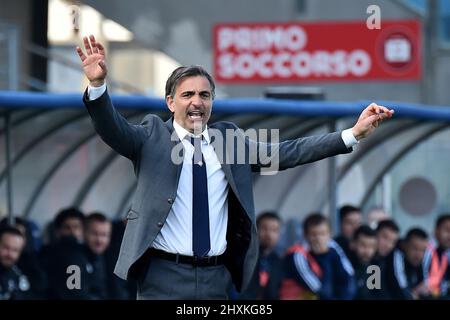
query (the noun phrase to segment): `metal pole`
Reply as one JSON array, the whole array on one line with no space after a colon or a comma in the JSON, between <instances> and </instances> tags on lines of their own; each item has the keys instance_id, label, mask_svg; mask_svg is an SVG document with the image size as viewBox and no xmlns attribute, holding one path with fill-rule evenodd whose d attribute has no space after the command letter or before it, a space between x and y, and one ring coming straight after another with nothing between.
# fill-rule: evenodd
<instances>
[{"instance_id":1,"label":"metal pole","mask_svg":"<svg viewBox=\"0 0 450 320\"><path fill-rule=\"evenodd\" d=\"M13 206L12 183L12 172L11 149L11 129L10 112L6 112L5 117L5 144L6 168L6 181L7 203L7 208L8 222L10 225L14 225Z\"/></svg>"},{"instance_id":2,"label":"metal pole","mask_svg":"<svg viewBox=\"0 0 450 320\"><path fill-rule=\"evenodd\" d=\"M436 68L436 62L438 42L438 22L439 18L438 11L438 4L437 0L428 0L426 8L427 14L425 20L425 37L424 56L425 56L423 77L422 84L422 98L424 103L433 104L435 100L435 87L434 85L436 73L435 66Z\"/></svg>"},{"instance_id":3,"label":"metal pole","mask_svg":"<svg viewBox=\"0 0 450 320\"><path fill-rule=\"evenodd\" d=\"M329 209L329 215L331 228L333 233L337 234L340 232L339 227L339 222L337 210L337 198L336 194L337 190L336 191L337 186L336 179L336 161L335 157L330 157L328 160L328 187ZM336 132L336 121L332 119L329 125L330 132Z\"/></svg>"},{"instance_id":4,"label":"metal pole","mask_svg":"<svg viewBox=\"0 0 450 320\"><path fill-rule=\"evenodd\" d=\"M9 37L8 42L8 68L9 90L16 91L18 90L19 86L18 57L19 57L18 46L18 31L14 27L10 27L8 33Z\"/></svg>"}]
</instances>

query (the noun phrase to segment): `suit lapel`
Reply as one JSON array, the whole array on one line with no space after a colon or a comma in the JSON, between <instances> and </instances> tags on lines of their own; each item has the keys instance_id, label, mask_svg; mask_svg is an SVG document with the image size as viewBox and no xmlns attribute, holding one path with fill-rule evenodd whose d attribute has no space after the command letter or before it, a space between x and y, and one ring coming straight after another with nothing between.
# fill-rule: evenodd
<instances>
[{"instance_id":1,"label":"suit lapel","mask_svg":"<svg viewBox=\"0 0 450 320\"><path fill-rule=\"evenodd\" d=\"M181 141L178 137L173 126L173 117L170 117L165 123L166 126L170 134L170 138L171 150L172 151L174 147L175 149L179 143L182 147ZM174 164L173 161L169 161L175 166L176 166L177 174L177 184L178 184L180 177L183 164L183 160L178 164ZM181 155L184 160L184 148L181 148ZM177 139L172 139L172 137L174 137Z\"/></svg>"}]
</instances>

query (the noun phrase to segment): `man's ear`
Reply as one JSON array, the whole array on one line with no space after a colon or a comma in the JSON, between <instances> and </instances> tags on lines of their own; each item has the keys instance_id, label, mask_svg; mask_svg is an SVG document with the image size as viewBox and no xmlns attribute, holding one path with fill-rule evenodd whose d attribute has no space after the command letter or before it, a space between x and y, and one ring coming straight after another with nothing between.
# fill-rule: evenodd
<instances>
[{"instance_id":1,"label":"man's ear","mask_svg":"<svg viewBox=\"0 0 450 320\"><path fill-rule=\"evenodd\" d=\"M167 96L166 97L166 104L169 110L173 113L175 109L174 103L174 99L169 95Z\"/></svg>"}]
</instances>

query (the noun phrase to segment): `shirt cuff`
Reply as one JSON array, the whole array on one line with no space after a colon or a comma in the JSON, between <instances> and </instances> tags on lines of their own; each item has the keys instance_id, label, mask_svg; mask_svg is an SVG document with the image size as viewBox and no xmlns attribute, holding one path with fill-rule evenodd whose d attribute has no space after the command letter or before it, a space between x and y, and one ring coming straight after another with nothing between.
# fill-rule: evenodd
<instances>
[{"instance_id":1,"label":"shirt cuff","mask_svg":"<svg viewBox=\"0 0 450 320\"><path fill-rule=\"evenodd\" d=\"M99 97L103 95L103 94L106 90L106 83L105 83L99 87L95 87L88 85L88 98L90 101L98 99Z\"/></svg>"},{"instance_id":2,"label":"shirt cuff","mask_svg":"<svg viewBox=\"0 0 450 320\"><path fill-rule=\"evenodd\" d=\"M343 130L341 134L341 137L344 142L344 143L348 149L354 146L360 142L354 137L354 136L350 127L349 129Z\"/></svg>"}]
</instances>

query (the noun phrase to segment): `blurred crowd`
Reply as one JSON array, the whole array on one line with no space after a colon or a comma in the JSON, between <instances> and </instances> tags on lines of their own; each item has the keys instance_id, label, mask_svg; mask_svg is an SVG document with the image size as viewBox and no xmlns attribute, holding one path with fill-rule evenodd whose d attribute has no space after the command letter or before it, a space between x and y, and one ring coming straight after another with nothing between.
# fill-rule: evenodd
<instances>
[{"instance_id":1,"label":"blurred crowd","mask_svg":"<svg viewBox=\"0 0 450 320\"><path fill-rule=\"evenodd\" d=\"M135 284L118 278L113 273L126 223L122 220L111 222L103 213L95 212L86 215L76 208L67 208L60 211L44 232L40 232L37 226L31 222L17 217L13 226L8 225L5 218L0 224L0 300L63 299L103 300L108 299L134 299L136 292Z\"/></svg>"},{"instance_id":2,"label":"blurred crowd","mask_svg":"<svg viewBox=\"0 0 450 320\"><path fill-rule=\"evenodd\" d=\"M300 230L290 229L289 223L284 223L276 212L263 212L257 218L257 224L260 247L258 263L247 291L239 293L230 285L229 293L231 299L290 299L361 299L365 300L382 299L450 299L450 269L448 265L450 257L450 214L441 214L436 221L433 234L429 234L420 227L410 228L401 239L398 224L380 209L371 211L364 222L361 209L350 205L345 205L339 209L340 231L333 239L329 219L321 213L311 213L301 223ZM0 300L59 299L107 300L114 299L136 299L136 283L118 278L113 272L127 220L111 221L99 211L85 214L76 208L67 208L60 211L43 232L32 222L17 217L11 227L4 218L0 223Z\"/></svg>"},{"instance_id":3,"label":"blurred crowd","mask_svg":"<svg viewBox=\"0 0 450 320\"><path fill-rule=\"evenodd\" d=\"M259 261L251 283L247 291L239 294L231 288L232 299L271 299L304 300L316 299L325 300L335 299L342 300L408 300L429 299L438 300L450 298L450 270L448 266L450 257L450 214L442 213L435 222L434 233L430 235L420 227L408 229L404 237L400 238L400 229L395 221L381 209L375 209L366 215L367 221L363 221L361 209L347 204L339 209L340 233L333 238L328 218L320 213L312 213L303 220L301 233L297 233L295 242L286 246L282 230L287 231L280 218L275 212L264 212L258 216L257 221L260 249Z\"/></svg>"}]
</instances>

